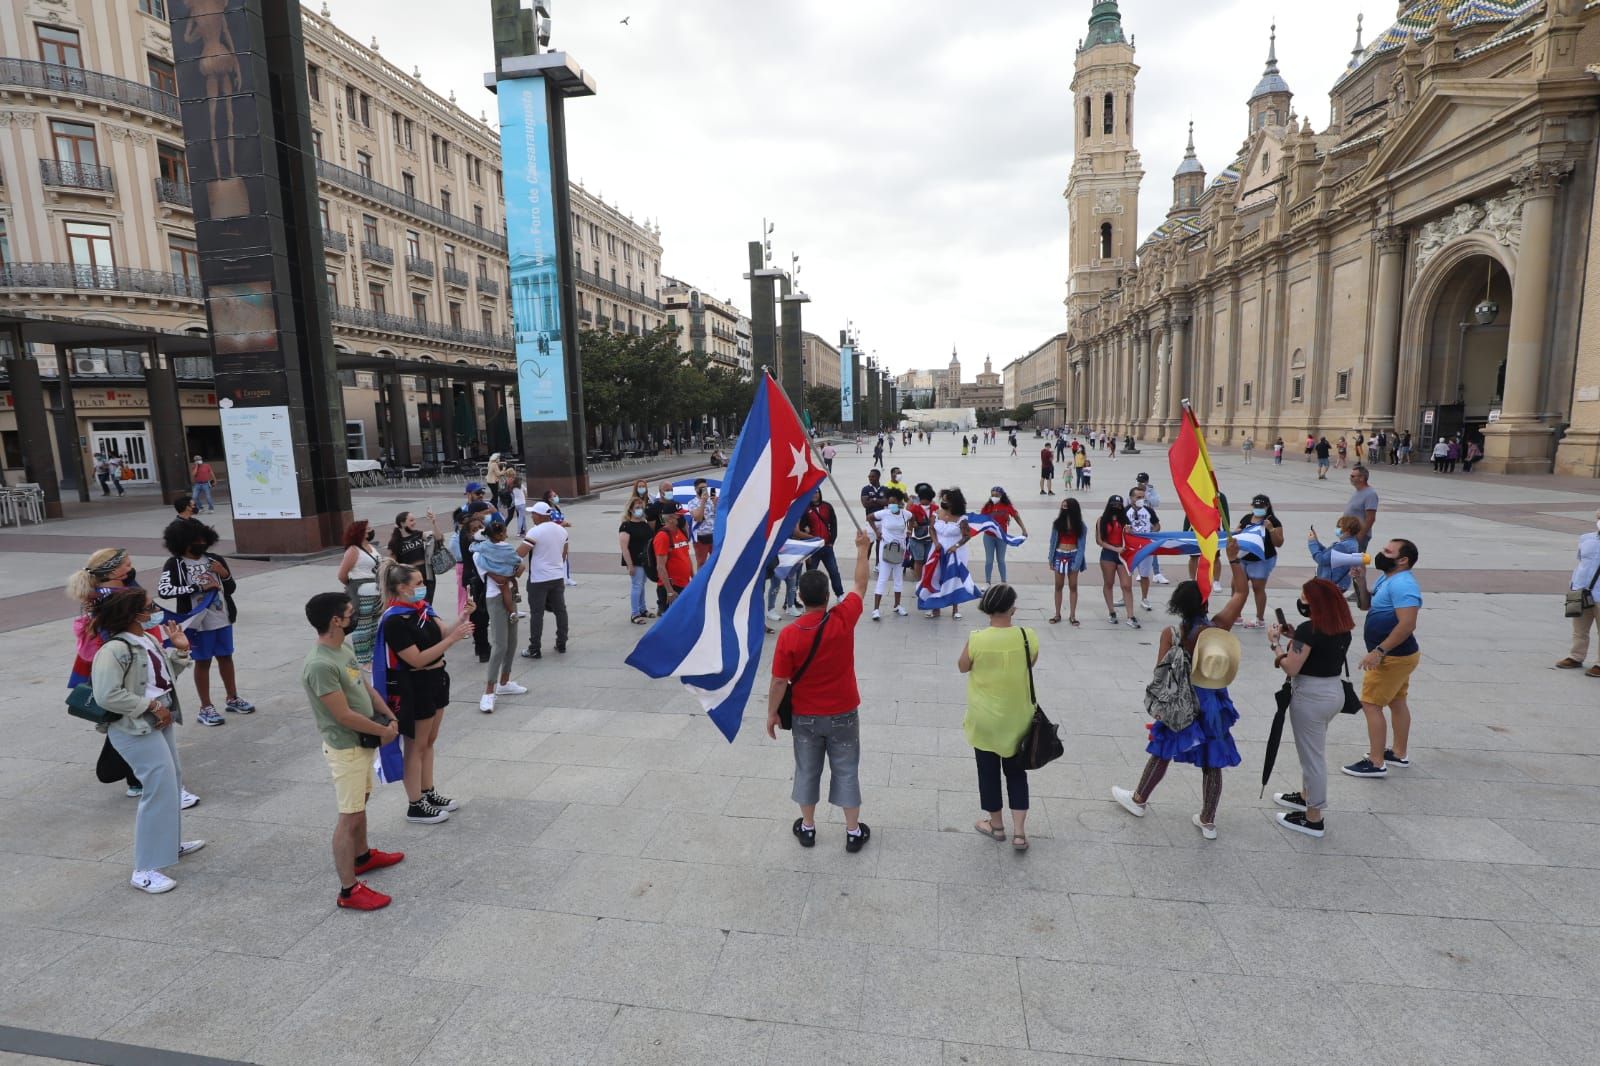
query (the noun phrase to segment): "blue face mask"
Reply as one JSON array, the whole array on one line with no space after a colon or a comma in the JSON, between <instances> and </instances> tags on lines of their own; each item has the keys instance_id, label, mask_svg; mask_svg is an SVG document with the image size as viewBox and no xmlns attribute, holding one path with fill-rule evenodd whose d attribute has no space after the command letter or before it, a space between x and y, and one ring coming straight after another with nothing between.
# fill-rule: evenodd
<instances>
[{"instance_id":1,"label":"blue face mask","mask_svg":"<svg viewBox=\"0 0 1600 1066\"><path fill-rule=\"evenodd\" d=\"M426 598L426 587L419 586L411 591L407 596L408 602L416 603L423 602Z\"/></svg>"},{"instance_id":2,"label":"blue face mask","mask_svg":"<svg viewBox=\"0 0 1600 1066\"><path fill-rule=\"evenodd\" d=\"M1268 514L1265 508L1257 507L1252 510L1255 517L1264 517Z\"/></svg>"},{"instance_id":3,"label":"blue face mask","mask_svg":"<svg viewBox=\"0 0 1600 1066\"><path fill-rule=\"evenodd\" d=\"M888 505L888 509L891 514L899 514L901 510L901 505L897 503L892 503Z\"/></svg>"},{"instance_id":4,"label":"blue face mask","mask_svg":"<svg viewBox=\"0 0 1600 1066\"><path fill-rule=\"evenodd\" d=\"M155 609L151 614L147 625L150 627L157 627L163 625L165 621L165 612L160 609Z\"/></svg>"}]
</instances>

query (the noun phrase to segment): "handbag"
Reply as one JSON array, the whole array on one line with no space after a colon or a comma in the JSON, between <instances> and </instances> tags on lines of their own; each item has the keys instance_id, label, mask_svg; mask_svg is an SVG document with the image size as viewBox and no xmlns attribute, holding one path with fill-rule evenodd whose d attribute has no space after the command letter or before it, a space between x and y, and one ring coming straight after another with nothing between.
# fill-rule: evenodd
<instances>
[{"instance_id":1,"label":"handbag","mask_svg":"<svg viewBox=\"0 0 1600 1066\"><path fill-rule=\"evenodd\" d=\"M1064 746L1059 737L1058 726L1049 720L1037 703L1032 667L1032 653L1025 629L1022 634L1029 685L1030 702L1033 708L1033 714L1029 726L1020 743L1015 757L1021 759L1025 770L1037 770L1064 754Z\"/></svg>"},{"instance_id":2,"label":"handbag","mask_svg":"<svg viewBox=\"0 0 1600 1066\"><path fill-rule=\"evenodd\" d=\"M1564 616L1570 618L1579 617L1586 611L1595 606L1593 592L1596 582L1600 580L1600 567L1597 567L1596 574L1586 589L1574 589L1567 591L1565 597Z\"/></svg>"},{"instance_id":3,"label":"handbag","mask_svg":"<svg viewBox=\"0 0 1600 1066\"><path fill-rule=\"evenodd\" d=\"M107 725L123 716L107 711L95 702L92 683L85 682L77 685L70 691L66 699L67 713L71 716L99 725ZM136 651L131 641L123 640L120 636L112 639L120 640L132 650ZM134 660L130 659L128 667L124 669L124 683Z\"/></svg>"},{"instance_id":4,"label":"handbag","mask_svg":"<svg viewBox=\"0 0 1600 1066\"><path fill-rule=\"evenodd\" d=\"M1153 676L1145 691L1145 703L1147 714L1174 732L1178 732L1190 725L1198 717L1199 709L1190 679L1191 671L1190 658L1179 633L1174 628L1172 644L1168 652L1154 669Z\"/></svg>"},{"instance_id":5,"label":"handbag","mask_svg":"<svg viewBox=\"0 0 1600 1066\"><path fill-rule=\"evenodd\" d=\"M883 563L892 566L901 564L905 557L905 546L897 541L882 544L880 551L880 556Z\"/></svg>"},{"instance_id":6,"label":"handbag","mask_svg":"<svg viewBox=\"0 0 1600 1066\"><path fill-rule=\"evenodd\" d=\"M792 694L794 686L806 672L818 651L828 618L832 611L825 613L814 638L813 643L807 656L786 687L777 709L781 730L792 730L793 713L792 702Z\"/></svg>"},{"instance_id":7,"label":"handbag","mask_svg":"<svg viewBox=\"0 0 1600 1066\"><path fill-rule=\"evenodd\" d=\"M457 560L447 544L436 540L433 548L428 557L428 565L431 572L436 576L450 573L454 569Z\"/></svg>"},{"instance_id":8,"label":"handbag","mask_svg":"<svg viewBox=\"0 0 1600 1066\"><path fill-rule=\"evenodd\" d=\"M1350 678L1347 657L1344 662L1344 677L1342 681L1343 701L1341 708L1341 714L1356 714L1362 710L1362 702Z\"/></svg>"}]
</instances>

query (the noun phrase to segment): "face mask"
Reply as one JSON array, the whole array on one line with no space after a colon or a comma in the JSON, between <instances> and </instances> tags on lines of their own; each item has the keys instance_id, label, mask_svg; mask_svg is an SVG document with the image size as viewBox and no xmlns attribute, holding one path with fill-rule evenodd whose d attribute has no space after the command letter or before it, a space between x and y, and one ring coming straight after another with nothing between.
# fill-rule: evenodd
<instances>
[{"instance_id":1,"label":"face mask","mask_svg":"<svg viewBox=\"0 0 1600 1066\"><path fill-rule=\"evenodd\" d=\"M1380 554L1374 557L1374 564L1379 571L1383 573L1388 573L1394 570L1397 562L1396 558L1382 554Z\"/></svg>"},{"instance_id":2,"label":"face mask","mask_svg":"<svg viewBox=\"0 0 1600 1066\"><path fill-rule=\"evenodd\" d=\"M130 569L123 579L125 585L132 586L136 584L136 569ZM1597 522L1597 526L1600 526L1600 522Z\"/></svg>"},{"instance_id":3,"label":"face mask","mask_svg":"<svg viewBox=\"0 0 1600 1066\"><path fill-rule=\"evenodd\" d=\"M635 490L637 495L642 497L647 495L647 489L643 487L640 487Z\"/></svg>"},{"instance_id":4,"label":"face mask","mask_svg":"<svg viewBox=\"0 0 1600 1066\"><path fill-rule=\"evenodd\" d=\"M1001 497L992 495L990 498L990 503L998 505L1001 501Z\"/></svg>"},{"instance_id":5,"label":"face mask","mask_svg":"<svg viewBox=\"0 0 1600 1066\"><path fill-rule=\"evenodd\" d=\"M1310 614L1309 604L1303 601L1297 600L1296 604L1297 610L1302 617L1309 618Z\"/></svg>"},{"instance_id":6,"label":"face mask","mask_svg":"<svg viewBox=\"0 0 1600 1066\"><path fill-rule=\"evenodd\" d=\"M1253 508L1254 517L1265 517L1267 514L1267 510L1261 507Z\"/></svg>"},{"instance_id":7,"label":"face mask","mask_svg":"<svg viewBox=\"0 0 1600 1066\"><path fill-rule=\"evenodd\" d=\"M374 542L376 539L376 535L375 531L369 530L366 535L367 542Z\"/></svg>"},{"instance_id":8,"label":"face mask","mask_svg":"<svg viewBox=\"0 0 1600 1066\"><path fill-rule=\"evenodd\" d=\"M410 602L415 603L423 602L426 598L426 591L425 587L417 587L408 594L407 598Z\"/></svg>"},{"instance_id":9,"label":"face mask","mask_svg":"<svg viewBox=\"0 0 1600 1066\"><path fill-rule=\"evenodd\" d=\"M645 513L643 509L636 509L633 510L632 514L635 519L642 519Z\"/></svg>"},{"instance_id":10,"label":"face mask","mask_svg":"<svg viewBox=\"0 0 1600 1066\"><path fill-rule=\"evenodd\" d=\"M901 506L897 503L892 503L888 505L888 509L891 514L899 514L901 510Z\"/></svg>"},{"instance_id":11,"label":"face mask","mask_svg":"<svg viewBox=\"0 0 1600 1066\"><path fill-rule=\"evenodd\" d=\"M485 534L481 529L473 534L474 541L482 541L486 539Z\"/></svg>"},{"instance_id":12,"label":"face mask","mask_svg":"<svg viewBox=\"0 0 1600 1066\"><path fill-rule=\"evenodd\" d=\"M560 500L559 495L552 495L549 502L553 506L559 504Z\"/></svg>"},{"instance_id":13,"label":"face mask","mask_svg":"<svg viewBox=\"0 0 1600 1066\"><path fill-rule=\"evenodd\" d=\"M147 625L151 627L160 626L164 624L165 618L165 612L160 609L156 609L151 612Z\"/></svg>"}]
</instances>

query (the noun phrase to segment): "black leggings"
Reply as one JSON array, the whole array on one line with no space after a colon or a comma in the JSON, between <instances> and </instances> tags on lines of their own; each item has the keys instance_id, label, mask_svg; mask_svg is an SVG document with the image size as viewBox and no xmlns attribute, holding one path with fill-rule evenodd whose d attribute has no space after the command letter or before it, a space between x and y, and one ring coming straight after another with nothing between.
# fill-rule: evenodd
<instances>
[{"instance_id":1,"label":"black leggings","mask_svg":"<svg viewBox=\"0 0 1600 1066\"><path fill-rule=\"evenodd\" d=\"M1222 772L1220 768L1201 768L1203 801L1200 816L1202 822L1208 826L1214 824L1222 790ZM1151 794L1164 777L1171 760L1151 756L1148 761L1134 792L1136 802L1148 802Z\"/></svg>"},{"instance_id":2,"label":"black leggings","mask_svg":"<svg viewBox=\"0 0 1600 1066\"><path fill-rule=\"evenodd\" d=\"M1029 810L1029 797L1027 772L1019 756L1002 757L995 753L975 748L980 794L980 806L986 812L993 813L1002 809L1001 778L1003 773L1005 784L1005 790L1010 799L1010 809L1017 811Z\"/></svg>"}]
</instances>

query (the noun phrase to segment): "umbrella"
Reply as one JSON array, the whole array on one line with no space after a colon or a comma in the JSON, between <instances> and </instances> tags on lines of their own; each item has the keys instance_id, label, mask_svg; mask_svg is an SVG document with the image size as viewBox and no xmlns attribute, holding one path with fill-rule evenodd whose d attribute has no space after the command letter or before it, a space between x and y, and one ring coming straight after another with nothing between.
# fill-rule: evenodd
<instances>
[{"instance_id":1,"label":"umbrella","mask_svg":"<svg viewBox=\"0 0 1600 1066\"><path fill-rule=\"evenodd\" d=\"M1264 796L1265 788L1270 778L1282 737L1287 712L1292 696L1292 683L1287 679L1275 695L1277 709L1269 730L1269 734L1263 764L1260 795Z\"/></svg>"},{"instance_id":2,"label":"umbrella","mask_svg":"<svg viewBox=\"0 0 1600 1066\"><path fill-rule=\"evenodd\" d=\"M491 440L491 448L496 451L507 452L511 451L511 438L506 407L503 401L495 411L490 421L489 433Z\"/></svg>"}]
</instances>

